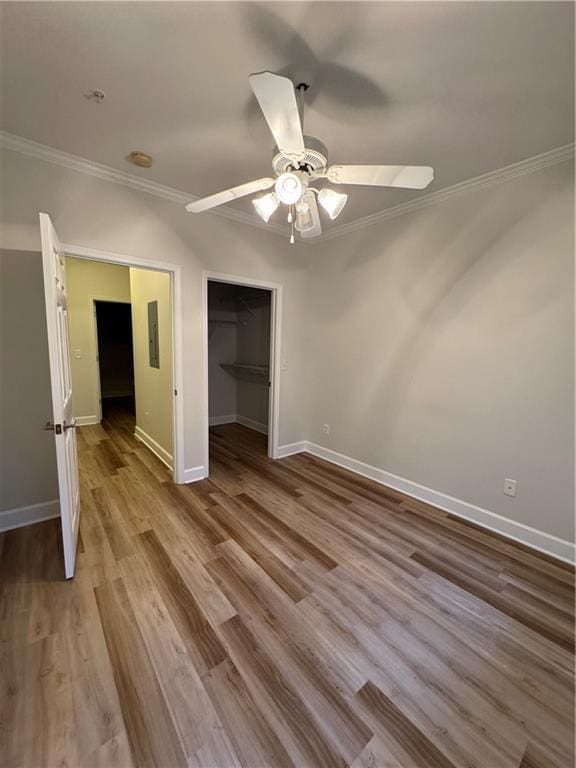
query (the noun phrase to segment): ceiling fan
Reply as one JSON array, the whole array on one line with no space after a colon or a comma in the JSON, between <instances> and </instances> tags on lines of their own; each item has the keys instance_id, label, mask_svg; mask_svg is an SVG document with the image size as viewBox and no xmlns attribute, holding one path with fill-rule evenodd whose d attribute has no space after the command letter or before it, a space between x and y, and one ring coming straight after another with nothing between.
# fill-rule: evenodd
<instances>
[{"instance_id":1,"label":"ceiling fan","mask_svg":"<svg viewBox=\"0 0 576 768\"><path fill-rule=\"evenodd\" d=\"M318 189L310 184L324 179L333 184L361 185L413 189L424 189L433 179L433 169L428 166L341 165L328 166L328 154L324 145L317 139L304 135L302 127L304 94L308 86L302 83L295 88L290 79L268 72L249 75L249 82L276 142L272 165L277 178L267 177L255 180L189 203L185 209L190 212L200 213L238 198L274 188L271 192L252 200L257 213L266 223L282 202L288 207L287 221L292 227L290 242L294 244L294 229L304 238L318 237L322 232L318 202L332 221L339 215L347 201L347 195L326 187Z\"/></svg>"}]
</instances>

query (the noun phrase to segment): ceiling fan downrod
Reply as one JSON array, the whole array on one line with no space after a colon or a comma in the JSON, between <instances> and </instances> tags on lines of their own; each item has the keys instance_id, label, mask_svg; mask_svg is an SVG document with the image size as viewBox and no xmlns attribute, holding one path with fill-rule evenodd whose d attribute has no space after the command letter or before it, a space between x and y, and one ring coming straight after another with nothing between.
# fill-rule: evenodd
<instances>
[{"instance_id":1,"label":"ceiling fan downrod","mask_svg":"<svg viewBox=\"0 0 576 768\"><path fill-rule=\"evenodd\" d=\"M307 84L302 82L296 87L296 91L298 95L298 107L302 132L304 129L304 112L305 92L311 87Z\"/></svg>"}]
</instances>

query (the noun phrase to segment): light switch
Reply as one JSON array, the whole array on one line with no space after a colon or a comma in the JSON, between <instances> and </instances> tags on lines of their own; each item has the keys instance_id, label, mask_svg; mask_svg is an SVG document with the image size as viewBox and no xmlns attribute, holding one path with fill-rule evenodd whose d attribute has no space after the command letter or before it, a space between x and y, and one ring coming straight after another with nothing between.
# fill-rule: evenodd
<instances>
[{"instance_id":1,"label":"light switch","mask_svg":"<svg viewBox=\"0 0 576 768\"><path fill-rule=\"evenodd\" d=\"M281 362L281 369L282 371L286 371L288 367L288 363L286 358L283 358Z\"/></svg>"},{"instance_id":2,"label":"light switch","mask_svg":"<svg viewBox=\"0 0 576 768\"><path fill-rule=\"evenodd\" d=\"M80 359L82 358L82 354L81 350L77 349L78 350L74 350L73 354L75 359Z\"/></svg>"}]
</instances>

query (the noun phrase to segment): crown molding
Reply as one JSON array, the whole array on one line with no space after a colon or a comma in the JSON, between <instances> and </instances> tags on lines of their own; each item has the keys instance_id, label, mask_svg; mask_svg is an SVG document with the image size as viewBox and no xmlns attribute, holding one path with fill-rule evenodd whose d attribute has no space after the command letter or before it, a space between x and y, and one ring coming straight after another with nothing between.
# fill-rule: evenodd
<instances>
[{"instance_id":1,"label":"crown molding","mask_svg":"<svg viewBox=\"0 0 576 768\"><path fill-rule=\"evenodd\" d=\"M413 200L391 207L370 215L336 227L324 233L320 237L308 242L315 243L324 242L335 238L402 215L426 208L454 197L487 188L542 169L557 164L574 159L575 149L575 143L570 143L516 163L470 179L446 188L420 196Z\"/></svg>"},{"instance_id":2,"label":"crown molding","mask_svg":"<svg viewBox=\"0 0 576 768\"><path fill-rule=\"evenodd\" d=\"M5 149L71 169L75 171L177 203L183 206L200 198L187 193L107 166L4 131L0 131L0 149ZM221 206L208 212L208 213L265 230L286 237L289 233L289 228L276 224L266 224L257 217L225 206Z\"/></svg>"},{"instance_id":3,"label":"crown molding","mask_svg":"<svg viewBox=\"0 0 576 768\"><path fill-rule=\"evenodd\" d=\"M317 238L298 241L310 245L315 245L402 215L426 208L454 197L490 187L574 158L575 144L570 143L516 163L470 179L446 188L420 196L412 200L332 228ZM0 148L5 149L61 166L173 202L184 205L199 198L179 190L154 182L130 174L7 132L0 131ZM251 226L285 237L289 234L289 229L283 225L263 222L257 217L223 205L206 213Z\"/></svg>"}]
</instances>

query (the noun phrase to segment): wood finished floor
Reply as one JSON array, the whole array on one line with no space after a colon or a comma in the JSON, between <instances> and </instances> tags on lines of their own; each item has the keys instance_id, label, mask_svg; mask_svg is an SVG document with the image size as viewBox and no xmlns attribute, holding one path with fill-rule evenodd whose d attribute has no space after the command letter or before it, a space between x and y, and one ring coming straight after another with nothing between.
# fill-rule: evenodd
<instances>
[{"instance_id":1,"label":"wood finished floor","mask_svg":"<svg viewBox=\"0 0 576 768\"><path fill-rule=\"evenodd\" d=\"M82 493L82 520L76 579L63 582L57 520L7 533L1 539L2 698L0 764L11 767L252 766L451 768L547 768L573 765L573 574L568 567L305 454L272 463L266 456L263 437L238 425L216 427L211 434L211 478L193 485L174 486L164 466L132 437L133 421L118 412L99 425L78 430Z\"/></svg>"}]
</instances>

